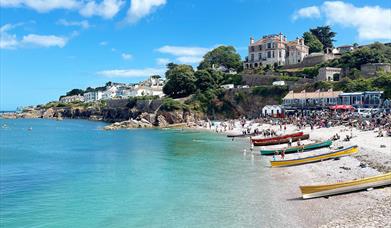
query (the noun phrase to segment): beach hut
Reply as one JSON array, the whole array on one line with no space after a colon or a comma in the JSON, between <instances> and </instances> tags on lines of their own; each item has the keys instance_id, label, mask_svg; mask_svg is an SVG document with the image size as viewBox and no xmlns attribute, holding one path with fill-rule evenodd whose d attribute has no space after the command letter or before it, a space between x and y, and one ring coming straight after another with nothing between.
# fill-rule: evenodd
<instances>
[{"instance_id":1,"label":"beach hut","mask_svg":"<svg viewBox=\"0 0 391 228\"><path fill-rule=\"evenodd\" d=\"M267 105L262 108L262 116L282 117L284 116L284 111L281 105Z\"/></svg>"}]
</instances>

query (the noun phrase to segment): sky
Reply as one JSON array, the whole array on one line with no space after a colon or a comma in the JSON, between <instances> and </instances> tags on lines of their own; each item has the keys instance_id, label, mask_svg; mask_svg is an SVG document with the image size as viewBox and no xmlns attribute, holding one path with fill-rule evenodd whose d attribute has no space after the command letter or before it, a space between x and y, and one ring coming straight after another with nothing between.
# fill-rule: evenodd
<instances>
[{"instance_id":1,"label":"sky","mask_svg":"<svg viewBox=\"0 0 391 228\"><path fill-rule=\"evenodd\" d=\"M166 64L170 62L197 65L206 52L220 45L233 45L244 59L250 36L258 39L267 34L284 33L291 41L313 27L328 25L337 33L335 46L356 43L365 44L377 41L384 42L391 42L391 0L312 1L306 0L295 1L287 0L274 1L269 0L98 0L0 0L0 110L14 110L20 106L35 105L57 100L59 96L74 88L83 88L100 86L109 81L130 83L146 79L149 75L156 74L164 75Z\"/></svg>"}]
</instances>

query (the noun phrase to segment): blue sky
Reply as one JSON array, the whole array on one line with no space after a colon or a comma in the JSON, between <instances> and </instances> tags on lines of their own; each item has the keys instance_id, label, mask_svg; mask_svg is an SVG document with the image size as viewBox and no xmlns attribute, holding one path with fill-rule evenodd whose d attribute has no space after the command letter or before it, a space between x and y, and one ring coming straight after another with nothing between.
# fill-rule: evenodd
<instances>
[{"instance_id":1,"label":"blue sky","mask_svg":"<svg viewBox=\"0 0 391 228\"><path fill-rule=\"evenodd\" d=\"M82 0L2 0L0 4L0 74L0 110L13 110L18 106L33 105L55 100L71 88L85 88L89 86L99 86L108 81L125 82L134 82L139 81L154 73L164 74L164 64L170 61L196 65L204 53L220 44L233 45L244 59L249 38L253 36L257 39L266 34L283 32L290 39L294 39L312 27L329 24L337 34L335 46L356 43L362 44L376 41L387 42L391 41L391 0L326 1L315 1L230 0L221 1L201 0Z\"/></svg>"}]
</instances>

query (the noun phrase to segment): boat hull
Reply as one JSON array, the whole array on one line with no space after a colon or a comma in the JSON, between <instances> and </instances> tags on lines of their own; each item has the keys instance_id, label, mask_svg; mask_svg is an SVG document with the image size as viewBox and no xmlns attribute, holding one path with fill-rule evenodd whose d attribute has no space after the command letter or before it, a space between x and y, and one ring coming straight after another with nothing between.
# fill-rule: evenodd
<instances>
[{"instance_id":1,"label":"boat hull","mask_svg":"<svg viewBox=\"0 0 391 228\"><path fill-rule=\"evenodd\" d=\"M258 142L254 142L253 140L253 145L256 146L262 146L275 145L287 143L289 142L289 139L292 139L292 142L295 142L299 140L305 140L309 139L309 135L307 134L306 134L296 137L285 138L277 140L273 140Z\"/></svg>"},{"instance_id":2,"label":"boat hull","mask_svg":"<svg viewBox=\"0 0 391 228\"><path fill-rule=\"evenodd\" d=\"M304 135L304 133L302 132L298 132L296 133L290 134L273 137L267 138L253 138L250 140L254 143L255 142L263 142L275 140L288 139L286 138L298 137Z\"/></svg>"},{"instance_id":3,"label":"boat hull","mask_svg":"<svg viewBox=\"0 0 391 228\"><path fill-rule=\"evenodd\" d=\"M310 163L317 162L325 160L337 158L350 155L358 152L358 148L357 146L353 146L351 147L350 147L335 151L323 154L316 155L303 158L287 160L271 161L270 162L272 167L277 167L292 166L305 164Z\"/></svg>"},{"instance_id":4,"label":"boat hull","mask_svg":"<svg viewBox=\"0 0 391 228\"><path fill-rule=\"evenodd\" d=\"M303 199L305 199L321 197L340 194L345 193L358 191L366 189L384 186L391 185L391 172L386 174L365 178L357 180L347 181L334 184L319 185L307 186L300 186L300 191L301 189Z\"/></svg>"},{"instance_id":5,"label":"boat hull","mask_svg":"<svg viewBox=\"0 0 391 228\"><path fill-rule=\"evenodd\" d=\"M332 141L330 140L322 142L318 143L314 143L300 146L281 148L282 149L266 150L262 150L260 151L261 155L272 155L276 153L277 152L281 152L284 150L286 154L289 153L295 153L301 151L308 151L317 149L325 147L328 147L332 145Z\"/></svg>"}]
</instances>

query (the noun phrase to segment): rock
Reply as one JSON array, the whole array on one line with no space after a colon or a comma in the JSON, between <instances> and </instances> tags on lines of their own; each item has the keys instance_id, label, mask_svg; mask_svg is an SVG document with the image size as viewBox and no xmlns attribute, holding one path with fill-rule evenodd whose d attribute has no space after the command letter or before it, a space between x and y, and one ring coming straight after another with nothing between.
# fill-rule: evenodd
<instances>
[{"instance_id":1,"label":"rock","mask_svg":"<svg viewBox=\"0 0 391 228\"><path fill-rule=\"evenodd\" d=\"M54 108L51 108L47 109L47 110L43 112L42 117L43 118L52 118L54 117L54 113L55 113L53 109Z\"/></svg>"},{"instance_id":2,"label":"rock","mask_svg":"<svg viewBox=\"0 0 391 228\"><path fill-rule=\"evenodd\" d=\"M164 116L160 115L157 117L157 126L162 127L160 128L168 127L169 125Z\"/></svg>"},{"instance_id":3,"label":"rock","mask_svg":"<svg viewBox=\"0 0 391 228\"><path fill-rule=\"evenodd\" d=\"M364 163L360 163L359 167L362 168L366 168L368 166Z\"/></svg>"}]
</instances>

